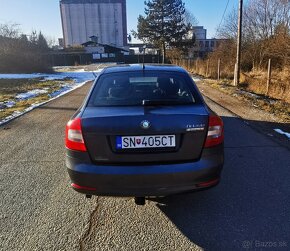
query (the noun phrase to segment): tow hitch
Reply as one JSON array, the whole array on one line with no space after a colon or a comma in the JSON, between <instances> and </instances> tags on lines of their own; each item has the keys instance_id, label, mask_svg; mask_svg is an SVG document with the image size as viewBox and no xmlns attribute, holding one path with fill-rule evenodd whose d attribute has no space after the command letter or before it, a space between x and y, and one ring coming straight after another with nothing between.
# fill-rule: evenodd
<instances>
[{"instance_id":1,"label":"tow hitch","mask_svg":"<svg viewBox=\"0 0 290 251\"><path fill-rule=\"evenodd\" d=\"M145 197L135 197L135 204L138 205L143 205L141 206L145 205Z\"/></svg>"}]
</instances>

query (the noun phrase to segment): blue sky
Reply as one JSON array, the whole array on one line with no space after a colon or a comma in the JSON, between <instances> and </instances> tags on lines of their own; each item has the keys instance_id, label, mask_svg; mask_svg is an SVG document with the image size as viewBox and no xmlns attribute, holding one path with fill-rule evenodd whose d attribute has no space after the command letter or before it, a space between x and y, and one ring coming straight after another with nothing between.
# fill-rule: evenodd
<instances>
[{"instance_id":1,"label":"blue sky","mask_svg":"<svg viewBox=\"0 0 290 251\"><path fill-rule=\"evenodd\" d=\"M57 38L62 37L62 32L60 15L59 4L59 0L0 0L0 23L7 23L7 22L20 24L21 30L26 34L30 34L32 30L41 30L44 35L48 37L57 39ZM198 20L200 25L201 25L208 29L208 37L210 38L215 36L215 31L220 22L228 0L184 0L185 6ZM144 14L144 0L127 0L127 12L128 32L136 28L137 22L137 18L139 14ZM238 4L238 0L229 0L228 13L235 6Z\"/></svg>"}]
</instances>

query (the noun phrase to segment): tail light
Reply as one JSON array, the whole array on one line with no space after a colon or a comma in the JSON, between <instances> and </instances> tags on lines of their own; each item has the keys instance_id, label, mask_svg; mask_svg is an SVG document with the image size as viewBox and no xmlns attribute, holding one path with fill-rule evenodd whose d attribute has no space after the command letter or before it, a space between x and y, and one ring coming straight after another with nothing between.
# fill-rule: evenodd
<instances>
[{"instance_id":1,"label":"tail light","mask_svg":"<svg viewBox=\"0 0 290 251\"><path fill-rule=\"evenodd\" d=\"M207 136L205 144L205 148L215 146L220 144L223 143L224 139L224 128L222 119L219 117L214 115L210 115L209 120L209 127Z\"/></svg>"},{"instance_id":2,"label":"tail light","mask_svg":"<svg viewBox=\"0 0 290 251\"><path fill-rule=\"evenodd\" d=\"M87 151L84 141L82 133L81 124L81 120L80 118L76 118L72 120L70 120L67 124L66 129L66 133L65 144L68 149L73 150L80 151L84 152Z\"/></svg>"}]
</instances>

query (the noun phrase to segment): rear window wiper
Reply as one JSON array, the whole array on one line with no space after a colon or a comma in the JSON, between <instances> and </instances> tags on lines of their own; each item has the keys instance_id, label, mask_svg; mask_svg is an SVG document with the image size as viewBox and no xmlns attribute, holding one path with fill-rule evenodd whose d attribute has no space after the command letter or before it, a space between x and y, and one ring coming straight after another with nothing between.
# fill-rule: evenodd
<instances>
[{"instance_id":1,"label":"rear window wiper","mask_svg":"<svg viewBox=\"0 0 290 251\"><path fill-rule=\"evenodd\" d=\"M142 105L144 106L165 105L184 105L193 104L193 102L188 102L190 101L186 102L177 100L142 100Z\"/></svg>"}]
</instances>

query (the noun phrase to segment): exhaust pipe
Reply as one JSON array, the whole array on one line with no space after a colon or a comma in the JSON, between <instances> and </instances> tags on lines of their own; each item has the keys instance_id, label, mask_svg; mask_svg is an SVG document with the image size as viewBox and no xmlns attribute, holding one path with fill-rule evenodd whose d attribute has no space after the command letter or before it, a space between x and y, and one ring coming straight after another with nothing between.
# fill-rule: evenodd
<instances>
[{"instance_id":1,"label":"exhaust pipe","mask_svg":"<svg viewBox=\"0 0 290 251\"><path fill-rule=\"evenodd\" d=\"M145 204L145 197L135 197L134 200L135 200L135 204L137 205L144 206Z\"/></svg>"}]
</instances>

